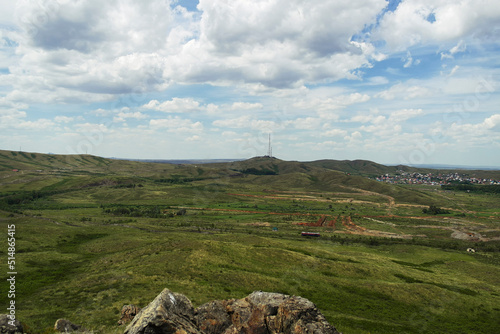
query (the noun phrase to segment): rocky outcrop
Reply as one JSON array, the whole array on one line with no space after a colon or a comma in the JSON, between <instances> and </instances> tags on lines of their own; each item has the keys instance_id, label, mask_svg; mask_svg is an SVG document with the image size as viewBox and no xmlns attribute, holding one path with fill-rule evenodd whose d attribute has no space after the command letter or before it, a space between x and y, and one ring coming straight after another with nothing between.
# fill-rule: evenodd
<instances>
[{"instance_id":1,"label":"rocky outcrop","mask_svg":"<svg viewBox=\"0 0 500 334\"><path fill-rule=\"evenodd\" d=\"M300 334L304 333L331 334L339 334L335 327L329 324L321 313L311 301L301 297L257 291L242 299L237 299L213 301L203 305L194 310L188 298L181 294L174 293L166 288L155 300L139 312L125 330L125 334L185 334L189 333L212 334L236 334L240 333L255 334Z\"/></svg>"},{"instance_id":2,"label":"rocky outcrop","mask_svg":"<svg viewBox=\"0 0 500 334\"><path fill-rule=\"evenodd\" d=\"M71 321L64 319L58 319L55 324L54 326L54 330L59 332L63 332L65 333L70 332L81 331L83 332L87 330L83 329L80 325L73 324Z\"/></svg>"},{"instance_id":3,"label":"rocky outcrop","mask_svg":"<svg viewBox=\"0 0 500 334\"><path fill-rule=\"evenodd\" d=\"M194 321L194 309L189 299L183 295L172 292L168 289L164 289L152 302L138 313L127 327L124 334L175 334L200 333L196 327Z\"/></svg>"},{"instance_id":4,"label":"rocky outcrop","mask_svg":"<svg viewBox=\"0 0 500 334\"><path fill-rule=\"evenodd\" d=\"M124 305L122 308L121 313L121 317L119 321L118 320L118 325L121 325L126 324L132 321L134 317L138 314L141 309L135 305Z\"/></svg>"},{"instance_id":5,"label":"rocky outcrop","mask_svg":"<svg viewBox=\"0 0 500 334\"><path fill-rule=\"evenodd\" d=\"M0 333L4 334L14 334L23 333L23 327L20 321L16 319L15 320L11 320L9 316L6 314L0 314ZM13 321L13 325L9 323L9 322Z\"/></svg>"}]
</instances>

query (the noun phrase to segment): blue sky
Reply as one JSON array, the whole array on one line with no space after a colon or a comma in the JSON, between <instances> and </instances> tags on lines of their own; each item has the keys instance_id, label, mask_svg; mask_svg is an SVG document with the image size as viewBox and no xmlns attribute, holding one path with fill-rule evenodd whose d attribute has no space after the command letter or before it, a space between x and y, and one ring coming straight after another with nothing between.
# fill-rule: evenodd
<instances>
[{"instance_id":1,"label":"blue sky","mask_svg":"<svg viewBox=\"0 0 500 334\"><path fill-rule=\"evenodd\" d=\"M273 154L280 159L307 161L321 159L366 159L387 164L446 164L500 167L500 10L494 0L470 1L426 0L412 1L359 0L339 1L268 0L264 1L228 0L195 1L151 0L69 1L65 0L12 2L0 0L0 149L66 154L85 153L108 157L156 159L213 158L245 158L267 154L268 135L272 134Z\"/></svg>"}]
</instances>

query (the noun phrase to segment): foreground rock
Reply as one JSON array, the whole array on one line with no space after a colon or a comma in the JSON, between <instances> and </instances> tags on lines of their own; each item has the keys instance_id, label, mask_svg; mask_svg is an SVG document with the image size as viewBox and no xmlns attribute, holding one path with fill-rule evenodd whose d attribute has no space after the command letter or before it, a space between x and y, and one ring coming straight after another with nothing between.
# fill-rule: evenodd
<instances>
[{"instance_id":1,"label":"foreground rock","mask_svg":"<svg viewBox=\"0 0 500 334\"><path fill-rule=\"evenodd\" d=\"M79 331L83 332L87 331L84 329L79 325L73 324L71 321L64 319L58 319L55 324L54 326L54 330L60 332L65 332L63 333Z\"/></svg>"},{"instance_id":2,"label":"foreground rock","mask_svg":"<svg viewBox=\"0 0 500 334\"><path fill-rule=\"evenodd\" d=\"M244 298L210 302L201 306L194 310L188 298L181 294L174 293L166 288L155 300L137 314L125 331L125 334L185 334L190 333L213 334L235 334L239 333L256 334L300 334L305 333L328 334L340 334L334 327L329 324L313 303L304 298L275 293L255 292Z\"/></svg>"},{"instance_id":3,"label":"foreground rock","mask_svg":"<svg viewBox=\"0 0 500 334\"><path fill-rule=\"evenodd\" d=\"M189 299L181 294L175 293L165 288L152 302L138 313L127 327L124 333L133 334L162 334L175 333L179 334L192 333L199 333L194 322L194 309Z\"/></svg>"},{"instance_id":4,"label":"foreground rock","mask_svg":"<svg viewBox=\"0 0 500 334\"><path fill-rule=\"evenodd\" d=\"M134 317L139 313L140 309L140 308L135 305L124 305L122 308L121 313L121 317L119 321L118 320L118 325L122 325L128 323L133 320Z\"/></svg>"},{"instance_id":5,"label":"foreground rock","mask_svg":"<svg viewBox=\"0 0 500 334\"><path fill-rule=\"evenodd\" d=\"M5 333L12 334L23 333L23 327L20 321L16 319L14 321L14 326L8 323L11 321L7 314L0 314L0 333L4 334Z\"/></svg>"}]
</instances>

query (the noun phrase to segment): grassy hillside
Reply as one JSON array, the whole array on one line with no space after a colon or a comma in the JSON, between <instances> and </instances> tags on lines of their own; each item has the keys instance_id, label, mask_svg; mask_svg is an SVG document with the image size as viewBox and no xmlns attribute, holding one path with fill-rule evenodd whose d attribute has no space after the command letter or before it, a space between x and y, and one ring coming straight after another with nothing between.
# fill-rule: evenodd
<instances>
[{"instance_id":1,"label":"grassy hillside","mask_svg":"<svg viewBox=\"0 0 500 334\"><path fill-rule=\"evenodd\" d=\"M196 306L214 299L242 298L256 289L304 296L314 302L332 324L344 333L500 333L500 226L500 203L498 195L447 191L432 186L392 185L320 166L267 158L258 158L227 164L193 165L172 165L113 160L89 156L58 156L2 151L0 157L0 226L6 232L9 225L16 225L16 314L32 333L49 333L57 318L65 318L101 333L121 333L125 329L116 325L123 304L146 305L165 287L188 296ZM445 215L424 214L421 210L432 204L447 210ZM3 238L0 250L0 265L7 268L7 238ZM319 238L302 238L301 231L320 232ZM1 294L1 304L8 305L7 295ZM0 278L5 283L7 276L5 269ZM467 253L470 246L478 252Z\"/></svg>"}]
</instances>

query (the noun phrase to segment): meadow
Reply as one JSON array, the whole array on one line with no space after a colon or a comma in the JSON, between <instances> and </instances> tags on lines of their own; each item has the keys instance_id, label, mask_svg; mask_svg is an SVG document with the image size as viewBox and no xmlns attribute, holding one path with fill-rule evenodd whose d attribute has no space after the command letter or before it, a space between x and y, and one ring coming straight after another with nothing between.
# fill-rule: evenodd
<instances>
[{"instance_id":1,"label":"meadow","mask_svg":"<svg viewBox=\"0 0 500 334\"><path fill-rule=\"evenodd\" d=\"M256 290L286 293L310 299L340 332L351 333L500 333L500 196L494 193L472 193L429 186L388 185L371 180L364 175L325 168L325 163L307 164L262 158L235 163L207 165L171 165L112 160L89 156L58 156L0 150L0 225L5 232L0 251L0 265L7 267L7 225L16 225L16 315L30 333L50 333L57 318L66 318L98 333L121 333L125 329L116 325L124 304L147 305L165 287L185 295L197 306L215 299L241 298ZM448 214L435 215L422 213L430 204L446 209ZM301 231L320 232L320 237L302 237ZM8 305L7 296L2 292L2 305ZM4 283L8 277L4 269L0 275ZM466 252L473 247L476 253Z\"/></svg>"}]
</instances>

